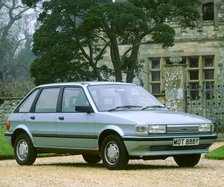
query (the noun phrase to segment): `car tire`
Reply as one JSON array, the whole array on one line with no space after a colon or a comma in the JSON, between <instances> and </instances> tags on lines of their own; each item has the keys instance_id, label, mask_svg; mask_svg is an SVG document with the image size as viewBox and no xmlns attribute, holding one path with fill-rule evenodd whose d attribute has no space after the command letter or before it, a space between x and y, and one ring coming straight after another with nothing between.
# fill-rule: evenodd
<instances>
[{"instance_id":1,"label":"car tire","mask_svg":"<svg viewBox=\"0 0 224 187\"><path fill-rule=\"evenodd\" d=\"M89 164L96 164L101 161L101 157L97 155L90 155L84 154L82 155L84 160Z\"/></svg>"},{"instance_id":2,"label":"car tire","mask_svg":"<svg viewBox=\"0 0 224 187\"><path fill-rule=\"evenodd\" d=\"M15 158L18 164L21 165L31 165L35 162L37 155L37 151L34 147L31 140L30 139L28 135L24 134L21 134L16 138L15 142L14 147L14 152Z\"/></svg>"},{"instance_id":3,"label":"car tire","mask_svg":"<svg viewBox=\"0 0 224 187\"><path fill-rule=\"evenodd\" d=\"M107 168L111 170L116 170L125 169L126 165L127 166L129 159L127 151L125 146L123 142L119 136L114 134L108 136L103 140L101 148L101 154L103 162L106 167Z\"/></svg>"},{"instance_id":4,"label":"car tire","mask_svg":"<svg viewBox=\"0 0 224 187\"><path fill-rule=\"evenodd\" d=\"M178 166L181 167L193 167L198 164L199 160L200 160L201 154L192 154L190 155L178 155L174 156L174 159Z\"/></svg>"}]
</instances>

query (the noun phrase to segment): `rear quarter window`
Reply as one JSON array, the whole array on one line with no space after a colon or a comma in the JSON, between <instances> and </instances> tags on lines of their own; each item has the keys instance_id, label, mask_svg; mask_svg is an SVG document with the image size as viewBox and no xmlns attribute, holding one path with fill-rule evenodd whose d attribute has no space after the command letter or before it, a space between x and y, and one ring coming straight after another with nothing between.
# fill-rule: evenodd
<instances>
[{"instance_id":1,"label":"rear quarter window","mask_svg":"<svg viewBox=\"0 0 224 187\"><path fill-rule=\"evenodd\" d=\"M30 111L32 104L39 90L38 89L36 90L27 97L22 103L19 107L18 111L21 113L25 113Z\"/></svg>"}]
</instances>

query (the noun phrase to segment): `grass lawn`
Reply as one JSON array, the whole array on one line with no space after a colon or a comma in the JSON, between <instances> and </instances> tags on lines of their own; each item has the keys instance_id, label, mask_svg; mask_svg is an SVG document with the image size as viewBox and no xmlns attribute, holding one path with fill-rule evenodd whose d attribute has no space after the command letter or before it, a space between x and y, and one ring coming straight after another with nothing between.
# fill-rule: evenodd
<instances>
[{"instance_id":1,"label":"grass lawn","mask_svg":"<svg viewBox=\"0 0 224 187\"><path fill-rule=\"evenodd\" d=\"M4 135L5 129L1 128L0 129L0 160L5 159L13 158L13 150L12 146L8 143L4 137Z\"/></svg>"},{"instance_id":2,"label":"grass lawn","mask_svg":"<svg viewBox=\"0 0 224 187\"><path fill-rule=\"evenodd\" d=\"M222 146L210 152L205 155L205 158L210 159L215 159L224 160L224 146Z\"/></svg>"}]
</instances>

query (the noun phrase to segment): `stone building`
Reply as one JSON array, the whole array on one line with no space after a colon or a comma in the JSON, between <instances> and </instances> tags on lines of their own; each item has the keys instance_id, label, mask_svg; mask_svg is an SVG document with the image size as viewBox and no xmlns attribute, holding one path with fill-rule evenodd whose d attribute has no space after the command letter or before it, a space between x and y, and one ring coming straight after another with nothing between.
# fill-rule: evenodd
<instances>
[{"instance_id":1,"label":"stone building","mask_svg":"<svg viewBox=\"0 0 224 187\"><path fill-rule=\"evenodd\" d=\"M144 80L145 87L157 97L168 105L171 109L185 111L201 115L209 118L213 120L217 123L224 121L224 87L223 76L224 54L224 0L201 0L201 5L198 9L200 13L200 20L198 20L198 26L194 30L184 29L174 25L175 30L176 32L175 45L167 49L163 49L160 44L155 44L145 45L141 47L140 58L145 60L145 67L142 73Z\"/></svg>"}]
</instances>

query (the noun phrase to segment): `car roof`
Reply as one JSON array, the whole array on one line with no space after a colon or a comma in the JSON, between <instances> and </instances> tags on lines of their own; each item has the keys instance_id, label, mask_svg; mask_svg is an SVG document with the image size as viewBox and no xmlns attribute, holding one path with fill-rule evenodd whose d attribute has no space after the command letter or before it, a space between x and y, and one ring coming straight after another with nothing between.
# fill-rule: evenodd
<instances>
[{"instance_id":1,"label":"car roof","mask_svg":"<svg viewBox=\"0 0 224 187\"><path fill-rule=\"evenodd\" d=\"M82 82L73 82L57 83L53 83L40 85L35 88L47 87L62 86L83 86L98 85L135 85L137 84L129 83L119 82L115 82L99 81L86 81Z\"/></svg>"}]
</instances>

